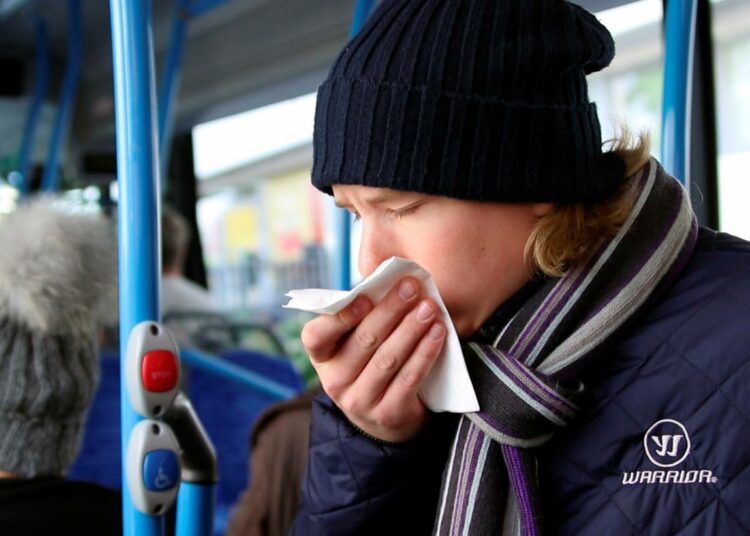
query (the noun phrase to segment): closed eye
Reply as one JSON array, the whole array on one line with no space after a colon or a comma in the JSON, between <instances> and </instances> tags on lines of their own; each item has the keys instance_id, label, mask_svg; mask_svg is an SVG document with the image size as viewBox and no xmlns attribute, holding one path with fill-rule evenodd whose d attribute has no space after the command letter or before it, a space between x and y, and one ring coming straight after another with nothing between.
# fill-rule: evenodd
<instances>
[{"instance_id":1,"label":"closed eye","mask_svg":"<svg viewBox=\"0 0 750 536\"><path fill-rule=\"evenodd\" d=\"M417 210L422 203L416 203L402 208L396 209L388 209L388 213L395 217L395 218L400 219L412 214Z\"/></svg>"}]
</instances>

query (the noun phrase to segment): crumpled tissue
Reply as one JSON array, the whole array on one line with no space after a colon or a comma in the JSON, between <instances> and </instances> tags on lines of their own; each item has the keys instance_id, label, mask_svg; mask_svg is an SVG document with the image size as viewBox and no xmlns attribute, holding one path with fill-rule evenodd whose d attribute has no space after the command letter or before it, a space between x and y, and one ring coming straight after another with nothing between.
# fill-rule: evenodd
<instances>
[{"instance_id":1,"label":"crumpled tissue","mask_svg":"<svg viewBox=\"0 0 750 536\"><path fill-rule=\"evenodd\" d=\"M439 307L442 313L442 319L447 329L447 337L441 353L422 385L419 396L428 408L436 412L444 411L458 413L474 412L479 410L478 401L468 373L456 331L434 281L428 272L414 262L403 258L392 257L385 261L369 276L349 291L321 289L298 289L289 291L286 295L292 299L283 307L323 314L335 314L348 305L360 294L366 294L375 304L383 299L389 290L403 277L412 276L422 283L422 294L432 299Z\"/></svg>"}]
</instances>

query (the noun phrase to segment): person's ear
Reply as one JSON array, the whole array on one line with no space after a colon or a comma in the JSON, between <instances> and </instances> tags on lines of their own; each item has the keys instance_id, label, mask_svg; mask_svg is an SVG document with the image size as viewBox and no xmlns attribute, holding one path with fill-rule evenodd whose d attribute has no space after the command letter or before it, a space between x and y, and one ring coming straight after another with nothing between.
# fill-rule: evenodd
<instances>
[{"instance_id":1,"label":"person's ear","mask_svg":"<svg viewBox=\"0 0 750 536\"><path fill-rule=\"evenodd\" d=\"M532 207L532 211L534 215L538 218L545 216L551 212L555 207L555 203L533 203L531 207Z\"/></svg>"}]
</instances>

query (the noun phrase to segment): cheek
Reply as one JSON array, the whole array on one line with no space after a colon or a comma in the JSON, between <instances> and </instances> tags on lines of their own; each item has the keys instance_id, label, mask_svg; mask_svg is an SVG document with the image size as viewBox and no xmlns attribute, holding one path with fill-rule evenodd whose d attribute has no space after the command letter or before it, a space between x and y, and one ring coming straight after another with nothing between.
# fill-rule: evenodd
<instances>
[{"instance_id":1,"label":"cheek","mask_svg":"<svg viewBox=\"0 0 750 536\"><path fill-rule=\"evenodd\" d=\"M501 303L510 296L529 279L523 255L524 240L506 242L500 239L492 240L486 231L481 233L473 233L465 228L444 233L440 242L440 254L431 256L429 269L426 262L423 264L433 276L452 319L460 336L465 337L471 335Z\"/></svg>"},{"instance_id":2,"label":"cheek","mask_svg":"<svg viewBox=\"0 0 750 536\"><path fill-rule=\"evenodd\" d=\"M470 315L482 298L486 299L486 291L489 286L485 275L477 270L482 265L486 264L487 259L481 258L485 255L475 249L467 248L465 244L453 244L454 248L444 242L437 254L427 253L421 260L413 259L430 272L453 321L457 326L463 323L465 318Z\"/></svg>"},{"instance_id":3,"label":"cheek","mask_svg":"<svg viewBox=\"0 0 750 536\"><path fill-rule=\"evenodd\" d=\"M477 263L470 262L465 264L454 263L441 272L434 276L438 288L450 315L460 334L465 329L471 330L478 309L482 307L483 302L492 298L486 294L493 283L476 271Z\"/></svg>"},{"instance_id":4,"label":"cheek","mask_svg":"<svg viewBox=\"0 0 750 536\"><path fill-rule=\"evenodd\" d=\"M408 235L409 247L409 257L431 273L443 295L455 292L455 287L461 287L464 279L471 273L478 263L484 263L486 258L492 254L484 240L485 233L477 232L474 226L465 225L436 225L432 224L416 229Z\"/></svg>"}]
</instances>

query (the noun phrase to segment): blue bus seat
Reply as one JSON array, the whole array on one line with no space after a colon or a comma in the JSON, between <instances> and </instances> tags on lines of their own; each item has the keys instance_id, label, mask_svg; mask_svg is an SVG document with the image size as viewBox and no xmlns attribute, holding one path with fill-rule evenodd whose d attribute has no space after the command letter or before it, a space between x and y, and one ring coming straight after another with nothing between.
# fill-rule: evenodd
<instances>
[{"instance_id":1,"label":"blue bus seat","mask_svg":"<svg viewBox=\"0 0 750 536\"><path fill-rule=\"evenodd\" d=\"M99 385L87 418L80 453L67 475L70 479L90 481L118 489L121 485L120 428L119 354L115 352L101 352L101 373Z\"/></svg>"},{"instance_id":2,"label":"blue bus seat","mask_svg":"<svg viewBox=\"0 0 750 536\"><path fill-rule=\"evenodd\" d=\"M252 426L261 412L277 399L267 394L252 390L245 386L191 367L184 384L191 401L216 449L219 471L216 500L215 525L219 533L223 532L230 511L248 482L250 445L249 437ZM303 378L288 359L277 357L246 349L223 351L219 356L299 392L305 388Z\"/></svg>"}]
</instances>

